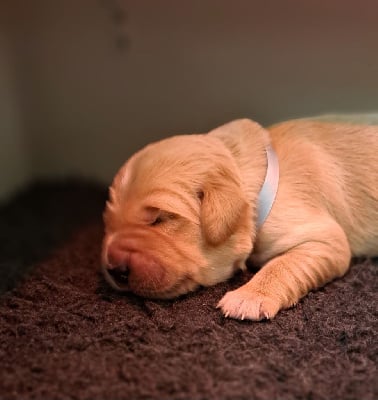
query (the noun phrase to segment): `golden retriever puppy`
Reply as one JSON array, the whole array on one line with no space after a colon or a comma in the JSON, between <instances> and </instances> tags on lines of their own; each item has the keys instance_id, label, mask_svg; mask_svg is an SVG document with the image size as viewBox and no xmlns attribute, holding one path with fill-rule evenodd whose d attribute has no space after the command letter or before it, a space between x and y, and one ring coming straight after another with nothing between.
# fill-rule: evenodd
<instances>
[{"instance_id":1,"label":"golden retriever puppy","mask_svg":"<svg viewBox=\"0 0 378 400\"><path fill-rule=\"evenodd\" d=\"M213 285L228 279L239 269L244 269L247 258L262 267L246 285L225 294L218 304L225 316L241 319L259 320L274 317L278 311L292 306L310 291L347 272L352 256L378 256L378 126L359 125L345 121L336 123L320 120L293 120L265 128L250 120L243 119L231 122L208 133L176 136L148 145L130 158L117 174L110 189L110 197L104 213L105 235L103 243L102 262L105 277L114 288L153 298L171 298L204 286Z\"/></svg>"}]
</instances>

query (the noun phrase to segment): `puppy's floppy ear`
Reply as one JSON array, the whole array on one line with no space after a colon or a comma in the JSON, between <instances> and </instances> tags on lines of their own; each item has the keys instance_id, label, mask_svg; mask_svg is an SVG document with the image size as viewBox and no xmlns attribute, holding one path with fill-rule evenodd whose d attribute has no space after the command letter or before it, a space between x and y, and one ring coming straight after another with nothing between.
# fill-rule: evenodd
<instances>
[{"instance_id":1,"label":"puppy's floppy ear","mask_svg":"<svg viewBox=\"0 0 378 400\"><path fill-rule=\"evenodd\" d=\"M241 188L241 184L231 170L225 166L219 166L216 171L211 171L209 174L201 192L202 203L201 206L201 228L207 242L212 245L216 245L224 242L236 229L242 217L247 218L248 202Z\"/></svg>"},{"instance_id":2,"label":"puppy's floppy ear","mask_svg":"<svg viewBox=\"0 0 378 400\"><path fill-rule=\"evenodd\" d=\"M264 165L266 154L265 148L270 144L269 132L256 122L248 119L238 119L225 124L209 132L209 135L218 139L226 146L234 157L240 160L247 160L251 170L254 170L255 166ZM251 156L251 152L253 152L253 157Z\"/></svg>"},{"instance_id":3,"label":"puppy's floppy ear","mask_svg":"<svg viewBox=\"0 0 378 400\"><path fill-rule=\"evenodd\" d=\"M209 136L220 141L220 146L224 146L228 153L228 159L218 159L216 168L212 169L208 180L205 186L202 208L202 230L208 242L212 244L220 243L228 238L236 229L242 218L251 219L256 212L255 205L265 177L266 149L270 142L269 133L260 124L248 119L239 119L223 125L209 132ZM244 179L248 179L248 199L242 187L240 175L240 165L244 166Z\"/></svg>"}]
</instances>

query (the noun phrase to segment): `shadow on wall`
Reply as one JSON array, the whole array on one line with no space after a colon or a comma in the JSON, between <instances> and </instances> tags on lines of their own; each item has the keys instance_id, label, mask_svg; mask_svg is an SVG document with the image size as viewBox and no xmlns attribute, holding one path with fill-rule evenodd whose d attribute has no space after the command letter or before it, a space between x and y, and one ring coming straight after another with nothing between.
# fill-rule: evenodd
<instances>
[{"instance_id":1,"label":"shadow on wall","mask_svg":"<svg viewBox=\"0 0 378 400\"><path fill-rule=\"evenodd\" d=\"M90 182L69 179L65 180L37 183L27 187L7 203L0 206L0 273L0 294L12 289L23 276L33 268L36 263L48 257L49 253L65 242L75 230L91 223L100 223L106 197L105 188L97 184ZM93 243L94 246L100 247L100 243Z\"/></svg>"}]
</instances>

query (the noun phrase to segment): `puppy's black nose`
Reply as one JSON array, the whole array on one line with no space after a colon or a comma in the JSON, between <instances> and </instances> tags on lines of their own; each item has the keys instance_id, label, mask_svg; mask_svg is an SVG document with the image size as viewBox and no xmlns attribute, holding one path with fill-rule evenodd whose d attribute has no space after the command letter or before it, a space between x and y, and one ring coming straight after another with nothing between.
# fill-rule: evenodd
<instances>
[{"instance_id":1,"label":"puppy's black nose","mask_svg":"<svg viewBox=\"0 0 378 400\"><path fill-rule=\"evenodd\" d=\"M124 285L128 283L129 270L127 267L123 266L122 267L118 267L114 268L108 270L108 272L112 278L113 278L116 283Z\"/></svg>"}]
</instances>

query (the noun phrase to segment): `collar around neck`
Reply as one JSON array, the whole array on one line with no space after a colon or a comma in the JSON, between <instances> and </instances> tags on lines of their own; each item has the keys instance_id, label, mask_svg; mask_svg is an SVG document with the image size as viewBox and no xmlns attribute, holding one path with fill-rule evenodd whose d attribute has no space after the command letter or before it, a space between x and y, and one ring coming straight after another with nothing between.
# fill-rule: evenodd
<instances>
[{"instance_id":1,"label":"collar around neck","mask_svg":"<svg viewBox=\"0 0 378 400\"><path fill-rule=\"evenodd\" d=\"M279 181L279 164L277 156L273 149L270 145L266 147L267 167L265 179L262 187L258 197L257 212L257 228L259 228L263 225L267 218L270 212L276 197Z\"/></svg>"}]
</instances>

